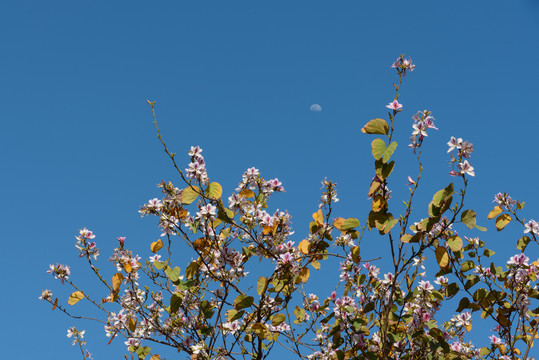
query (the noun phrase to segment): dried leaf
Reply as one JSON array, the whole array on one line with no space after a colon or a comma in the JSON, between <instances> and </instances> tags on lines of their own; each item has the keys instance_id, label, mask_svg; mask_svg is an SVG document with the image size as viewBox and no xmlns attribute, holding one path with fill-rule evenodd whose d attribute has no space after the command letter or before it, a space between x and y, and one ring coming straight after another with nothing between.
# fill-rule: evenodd
<instances>
[{"instance_id":1,"label":"dried leaf","mask_svg":"<svg viewBox=\"0 0 539 360\"><path fill-rule=\"evenodd\" d=\"M122 273L116 273L112 278L112 286L113 292L118 292L120 288L121 284L124 279L124 277Z\"/></svg>"},{"instance_id":2,"label":"dried leaf","mask_svg":"<svg viewBox=\"0 0 539 360\"><path fill-rule=\"evenodd\" d=\"M152 242L151 244L151 248L150 248L153 253L155 253L162 248L163 248L163 243L161 239L159 239L155 242Z\"/></svg>"},{"instance_id":3,"label":"dried leaf","mask_svg":"<svg viewBox=\"0 0 539 360\"><path fill-rule=\"evenodd\" d=\"M71 294L68 299L68 304L70 305L74 305L85 297L83 293L80 291L76 291Z\"/></svg>"},{"instance_id":4,"label":"dried leaf","mask_svg":"<svg viewBox=\"0 0 539 360\"><path fill-rule=\"evenodd\" d=\"M307 240L305 239L301 241L298 247L299 247L300 252L305 255L309 253L310 242Z\"/></svg>"}]
</instances>

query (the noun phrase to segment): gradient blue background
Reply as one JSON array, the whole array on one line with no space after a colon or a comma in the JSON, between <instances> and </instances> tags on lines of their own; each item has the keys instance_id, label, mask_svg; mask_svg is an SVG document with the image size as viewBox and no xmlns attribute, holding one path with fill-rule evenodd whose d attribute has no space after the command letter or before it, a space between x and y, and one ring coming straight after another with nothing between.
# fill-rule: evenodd
<instances>
[{"instance_id":1,"label":"gradient blue background","mask_svg":"<svg viewBox=\"0 0 539 360\"><path fill-rule=\"evenodd\" d=\"M489 226L488 233L464 232L485 239L504 261L516 251L515 242L523 230L513 224L499 234L486 219L495 192L504 191L526 202L525 217L539 219L537 177L539 1L493 1L366 1L271 1L145 1L13 1L0 4L1 53L0 58L0 102L2 125L0 144L2 200L0 234L2 240L1 357L31 359L73 359L80 356L65 336L67 327L74 325L87 330L88 347L96 359L119 358L126 348L118 338L109 347L101 325L72 320L36 299L45 287L65 299L70 291L44 272L54 262L72 264L72 278L91 292L96 283L74 249L74 237L82 226L93 230L102 253L101 268L113 274L107 259L119 236L127 236L127 244L146 259L149 254L148 244L160 235L154 219L141 219L137 211L146 200L160 195L156 183L177 178L155 135L147 99L156 100L160 125L171 149L185 165L190 145L203 147L211 179L221 182L228 197L245 169L255 165L266 178L280 177L287 192L276 196L271 208L288 209L292 214L298 243L304 236L320 195L320 182L325 176L339 183L339 198L336 215L363 219L371 205L365 196L373 173L369 137L359 131L370 118L387 116L385 105L393 99L394 70L388 67L401 52L412 57L418 68L405 79L400 100L405 110L397 117L397 168L390 180L396 207L407 193L406 177L416 172L411 152L406 148L414 112L427 108L433 111L439 131L431 131L425 145L424 182L417 201L416 220L422 217L433 193L451 181L446 153L449 136L463 137L476 145L471 161L478 175L470 181L468 205L478 211L480 224ZM367 234L361 249L364 257L384 255L377 233ZM475 339L484 345L488 333L475 332ZM318 102L324 110L316 114L308 108ZM86 311L82 301L72 309ZM537 249L529 255L536 260Z\"/></svg>"}]
</instances>

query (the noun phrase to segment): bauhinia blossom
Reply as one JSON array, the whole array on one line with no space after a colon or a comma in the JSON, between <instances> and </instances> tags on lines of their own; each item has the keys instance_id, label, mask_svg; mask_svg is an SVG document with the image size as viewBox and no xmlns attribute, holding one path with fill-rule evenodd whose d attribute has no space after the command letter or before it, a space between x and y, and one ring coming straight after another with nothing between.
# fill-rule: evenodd
<instances>
[{"instance_id":1,"label":"bauhinia blossom","mask_svg":"<svg viewBox=\"0 0 539 360\"><path fill-rule=\"evenodd\" d=\"M400 111L401 108L402 110L403 105L401 104L396 100L395 100L387 105L385 106L388 108L395 111Z\"/></svg>"}]
</instances>

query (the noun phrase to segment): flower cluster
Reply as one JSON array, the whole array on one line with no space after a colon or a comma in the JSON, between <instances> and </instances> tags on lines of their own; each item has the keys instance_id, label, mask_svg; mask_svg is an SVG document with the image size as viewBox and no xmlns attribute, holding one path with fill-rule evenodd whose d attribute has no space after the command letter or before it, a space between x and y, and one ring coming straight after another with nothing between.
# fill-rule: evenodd
<instances>
[{"instance_id":1,"label":"flower cluster","mask_svg":"<svg viewBox=\"0 0 539 360\"><path fill-rule=\"evenodd\" d=\"M86 342L82 339L84 339L85 330L79 331L76 327L72 327L67 330L67 337L69 338L73 338L73 340L72 345L76 345L80 340L81 344L85 344Z\"/></svg>"},{"instance_id":2,"label":"flower cluster","mask_svg":"<svg viewBox=\"0 0 539 360\"><path fill-rule=\"evenodd\" d=\"M412 71L415 69L415 65L413 64L411 59L409 57L408 59L404 58L404 55L400 55L396 60L391 66L391 68L393 68L397 69L398 73L403 75L404 76L406 75L406 71Z\"/></svg>"},{"instance_id":3,"label":"flower cluster","mask_svg":"<svg viewBox=\"0 0 539 360\"><path fill-rule=\"evenodd\" d=\"M39 299L42 300L50 302L52 301L52 295L53 295L51 291L47 289L45 289L44 291L43 289L41 296L40 295Z\"/></svg>"},{"instance_id":4,"label":"flower cluster","mask_svg":"<svg viewBox=\"0 0 539 360\"><path fill-rule=\"evenodd\" d=\"M425 110L424 111L420 111L415 115L411 118L415 121L412 126L413 130L411 140L409 147L413 149L418 148L421 144L424 138L424 137L428 136L427 131L430 128L437 130L439 129L434 125L434 119L431 115L431 111Z\"/></svg>"},{"instance_id":5,"label":"flower cluster","mask_svg":"<svg viewBox=\"0 0 539 360\"><path fill-rule=\"evenodd\" d=\"M96 261L99 254L99 250L96 245L96 243L92 241L87 241L95 238L93 232L85 228L79 230L79 236L76 237L77 241L75 247L80 251L79 256L82 257L88 257L92 256Z\"/></svg>"},{"instance_id":6,"label":"flower cluster","mask_svg":"<svg viewBox=\"0 0 539 360\"><path fill-rule=\"evenodd\" d=\"M67 265L58 264L54 265L50 264L52 265L49 265L49 269L46 273L52 273L55 279L60 279L63 285L65 280L68 280L71 273L70 272L70 267Z\"/></svg>"},{"instance_id":7,"label":"flower cluster","mask_svg":"<svg viewBox=\"0 0 539 360\"><path fill-rule=\"evenodd\" d=\"M199 146L191 147L189 153L191 157L191 162L186 170L187 177L191 179L195 180L202 184L207 184L208 180L208 176L207 172L204 158L201 154L202 150Z\"/></svg>"},{"instance_id":8,"label":"flower cluster","mask_svg":"<svg viewBox=\"0 0 539 360\"><path fill-rule=\"evenodd\" d=\"M468 141L464 141L460 138L451 137L450 141L446 144L449 146L448 153L451 153L451 163L456 164L458 171L452 169L449 173L453 176L457 176L467 174L471 176L475 176L474 168L466 159L470 158L471 154L474 150L473 144L469 143ZM452 151L456 149L457 151L457 157L454 156Z\"/></svg>"},{"instance_id":9,"label":"flower cluster","mask_svg":"<svg viewBox=\"0 0 539 360\"><path fill-rule=\"evenodd\" d=\"M67 302L72 305L84 298L106 314L100 319L111 342L119 336L133 357L149 357L151 341L166 345L192 359L267 358L276 344L283 344L301 359L421 359L427 356L438 359L521 359L520 346L530 349L537 332L539 260L534 262L524 253L528 244L538 243L539 223L516 215L523 205L505 193L494 196L496 205L488 217L496 218L496 228L500 231L511 221L520 223L525 229L517 244L518 253L509 258L504 267L485 260L493 254L479 238L458 235L470 228L485 229L475 223L479 218L473 210L464 208L467 179L460 190L452 183L436 193L427 208L425 218L411 218L418 205L411 206L421 176L422 163L415 179L409 176L410 197L402 214L390 201L389 179L395 163L389 160L396 148L396 142L378 138L372 142L375 171L368 193L373 205L364 223L355 218L336 217L337 188L334 182L324 179L321 199L308 226L308 233L299 244L294 242L290 213L269 207L270 196L285 189L277 177L266 181L255 167L248 168L226 203L221 184L209 181L201 147L193 146L189 152L190 162L186 171L179 170L183 190L164 180L160 185L163 198L152 198L139 209L140 214L157 216L160 233L168 239L151 242L143 264L140 257L126 247L125 237L120 237L110 259L117 271L112 277L102 275L91 261L99 256L92 231L85 228L79 231L76 244L80 256L85 257L106 290L105 298L95 299L70 279L70 268L65 265L50 265L48 272L75 289ZM391 129L386 121L378 118L363 129L365 133L393 138L393 120L403 106L397 101L403 76L414 68L412 61L401 56L393 65L399 76L394 100L388 105ZM452 137L448 144L455 176L475 175L468 161L473 150L473 144ZM486 347L478 347L466 338L472 327L472 314L477 312L497 323ZM411 148L420 148L429 129L437 129L430 111L424 110L413 116ZM340 261L336 283L322 295L307 292L319 270L329 273ZM372 236L375 229L381 258L390 264L388 273L385 264L360 252L361 243ZM38 297L70 316L70 307L63 307L48 289ZM70 327L68 334L81 348L84 359L91 357L84 349L84 332ZM455 315L445 322L438 322L443 304L458 304ZM171 250L182 243L190 253L182 253L179 259L191 259L183 267ZM436 275L426 270L433 263ZM161 358L153 349L150 357Z\"/></svg>"}]
</instances>

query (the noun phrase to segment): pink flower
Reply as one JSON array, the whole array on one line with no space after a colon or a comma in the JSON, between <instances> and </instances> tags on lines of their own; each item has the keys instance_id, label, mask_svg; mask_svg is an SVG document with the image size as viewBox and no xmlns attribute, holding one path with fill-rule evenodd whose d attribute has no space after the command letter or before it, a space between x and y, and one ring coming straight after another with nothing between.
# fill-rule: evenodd
<instances>
[{"instance_id":1,"label":"pink flower","mask_svg":"<svg viewBox=\"0 0 539 360\"><path fill-rule=\"evenodd\" d=\"M117 237L117 241L118 240L121 247L123 247L126 237Z\"/></svg>"},{"instance_id":2,"label":"pink flower","mask_svg":"<svg viewBox=\"0 0 539 360\"><path fill-rule=\"evenodd\" d=\"M402 109L402 104L399 104L397 100L392 101L394 102L389 103L386 107L395 111L400 111L401 107Z\"/></svg>"},{"instance_id":3,"label":"pink flower","mask_svg":"<svg viewBox=\"0 0 539 360\"><path fill-rule=\"evenodd\" d=\"M428 293L431 293L434 288L430 283L429 281L420 281L418 287L420 289Z\"/></svg>"},{"instance_id":4,"label":"pink flower","mask_svg":"<svg viewBox=\"0 0 539 360\"><path fill-rule=\"evenodd\" d=\"M455 148L460 149L462 146L463 141L462 138L460 138L456 139L456 138L452 136L450 140L447 144L449 146L448 153L455 149Z\"/></svg>"},{"instance_id":5,"label":"pink flower","mask_svg":"<svg viewBox=\"0 0 539 360\"><path fill-rule=\"evenodd\" d=\"M528 233L539 234L539 223L538 223L534 220L532 219L523 225L525 225L525 228L524 233Z\"/></svg>"},{"instance_id":6,"label":"pink flower","mask_svg":"<svg viewBox=\"0 0 539 360\"><path fill-rule=\"evenodd\" d=\"M507 261L507 265L523 266L527 266L529 265L528 260L529 262L529 258L522 253L518 254L517 254L511 257L509 261Z\"/></svg>"},{"instance_id":7,"label":"pink flower","mask_svg":"<svg viewBox=\"0 0 539 360\"><path fill-rule=\"evenodd\" d=\"M406 185L415 185L415 181L409 176L408 177L408 184Z\"/></svg>"},{"instance_id":8,"label":"pink flower","mask_svg":"<svg viewBox=\"0 0 539 360\"><path fill-rule=\"evenodd\" d=\"M460 171L461 174L465 174L465 173L471 176L475 176L474 169L474 168L466 159L463 163L459 163L457 166Z\"/></svg>"},{"instance_id":9,"label":"pink flower","mask_svg":"<svg viewBox=\"0 0 539 360\"><path fill-rule=\"evenodd\" d=\"M496 345L503 344L502 340L494 335L492 335L488 338L490 339L492 344Z\"/></svg>"}]
</instances>

